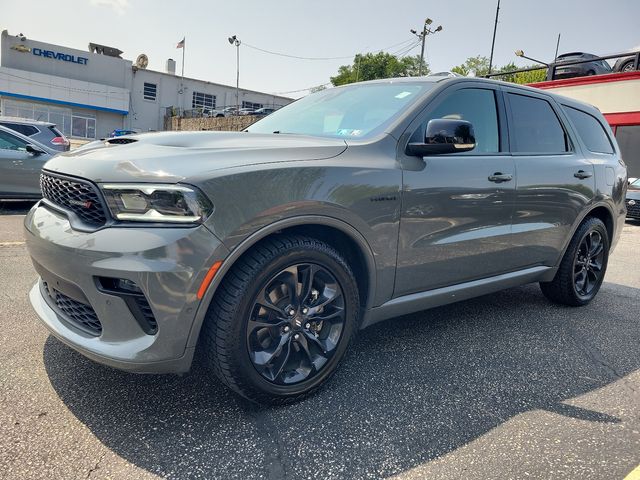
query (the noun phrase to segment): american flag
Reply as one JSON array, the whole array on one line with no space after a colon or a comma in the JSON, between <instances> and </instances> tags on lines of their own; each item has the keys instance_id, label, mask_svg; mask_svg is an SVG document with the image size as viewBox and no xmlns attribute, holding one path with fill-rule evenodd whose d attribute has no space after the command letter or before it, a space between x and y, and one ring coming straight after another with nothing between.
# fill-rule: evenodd
<instances>
[{"instance_id":1,"label":"american flag","mask_svg":"<svg viewBox=\"0 0 640 480\"><path fill-rule=\"evenodd\" d=\"M183 39L177 44L176 48L184 48L185 44L185 38L187 37L183 37Z\"/></svg>"}]
</instances>

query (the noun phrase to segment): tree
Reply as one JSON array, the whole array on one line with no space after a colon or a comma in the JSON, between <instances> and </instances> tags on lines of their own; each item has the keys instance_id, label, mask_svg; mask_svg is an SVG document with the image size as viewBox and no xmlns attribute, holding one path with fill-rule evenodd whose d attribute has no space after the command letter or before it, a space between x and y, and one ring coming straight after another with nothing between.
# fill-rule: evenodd
<instances>
[{"instance_id":1,"label":"tree","mask_svg":"<svg viewBox=\"0 0 640 480\"><path fill-rule=\"evenodd\" d=\"M483 76L488 74L489 66L489 58L479 55L475 57L469 57L462 65L456 66L451 69L452 72L465 76L468 76L471 72L477 77Z\"/></svg>"},{"instance_id":2,"label":"tree","mask_svg":"<svg viewBox=\"0 0 640 480\"><path fill-rule=\"evenodd\" d=\"M541 67L540 69L528 72L520 72L515 75L514 83L520 84L524 84L533 83L544 81L547 79L547 67ZM531 68L537 65L532 65L524 68Z\"/></svg>"},{"instance_id":3,"label":"tree","mask_svg":"<svg viewBox=\"0 0 640 480\"><path fill-rule=\"evenodd\" d=\"M419 71L420 61L419 56L405 57L400 58L385 52L361 54L356 54L352 65L344 65L339 67L337 75L330 78L331 83L335 86L343 85L360 81L388 78L410 76L417 76ZM423 61L423 76L429 73L428 65Z\"/></svg>"},{"instance_id":4,"label":"tree","mask_svg":"<svg viewBox=\"0 0 640 480\"><path fill-rule=\"evenodd\" d=\"M452 72L467 76L472 73L477 77L486 76L489 71L489 61L487 57L479 56L469 58L462 64L451 69ZM520 84L533 83L546 80L546 67L541 67L540 69L529 72L522 72L511 74L501 75L493 78L504 81ZM492 68L492 73L504 73L516 70L536 67L538 65L532 65L521 67L516 66L512 61L504 66Z\"/></svg>"}]
</instances>

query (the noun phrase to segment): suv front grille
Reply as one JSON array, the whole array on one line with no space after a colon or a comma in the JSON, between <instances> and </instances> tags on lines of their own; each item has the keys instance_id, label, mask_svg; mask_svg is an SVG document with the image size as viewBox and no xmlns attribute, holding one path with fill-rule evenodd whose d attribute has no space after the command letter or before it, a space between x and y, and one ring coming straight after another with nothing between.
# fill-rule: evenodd
<instances>
[{"instance_id":1,"label":"suv front grille","mask_svg":"<svg viewBox=\"0 0 640 480\"><path fill-rule=\"evenodd\" d=\"M65 319L83 331L93 336L100 336L102 332L102 326L93 308L89 305L77 301L48 286L46 282L43 281L44 291L55 304L62 314L64 315Z\"/></svg>"},{"instance_id":2,"label":"suv front grille","mask_svg":"<svg viewBox=\"0 0 640 480\"><path fill-rule=\"evenodd\" d=\"M40 184L43 197L54 204L74 213L85 224L92 227L102 227L107 221L106 211L96 189L91 183L81 181L76 179L64 178L56 176L43 172L40 178Z\"/></svg>"},{"instance_id":3,"label":"suv front grille","mask_svg":"<svg viewBox=\"0 0 640 480\"><path fill-rule=\"evenodd\" d=\"M640 200L634 200L634 205L630 205L630 199L627 199L626 203L627 211L627 216L636 218L640 218Z\"/></svg>"}]
</instances>

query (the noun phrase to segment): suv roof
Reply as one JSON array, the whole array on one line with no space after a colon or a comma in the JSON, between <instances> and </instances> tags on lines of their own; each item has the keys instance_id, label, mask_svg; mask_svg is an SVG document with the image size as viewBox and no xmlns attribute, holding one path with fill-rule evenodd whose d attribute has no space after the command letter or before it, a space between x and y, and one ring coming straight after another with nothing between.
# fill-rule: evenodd
<instances>
[{"instance_id":1,"label":"suv roof","mask_svg":"<svg viewBox=\"0 0 640 480\"><path fill-rule=\"evenodd\" d=\"M34 120L23 118L16 117L0 116L0 122L18 123L25 124L45 126L55 126L56 124L51 122L45 121Z\"/></svg>"}]
</instances>

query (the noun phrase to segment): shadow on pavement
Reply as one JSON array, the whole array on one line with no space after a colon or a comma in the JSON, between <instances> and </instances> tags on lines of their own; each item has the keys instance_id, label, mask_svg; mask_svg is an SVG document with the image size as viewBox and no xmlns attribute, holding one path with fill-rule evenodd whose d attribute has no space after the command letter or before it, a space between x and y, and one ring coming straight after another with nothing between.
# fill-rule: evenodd
<instances>
[{"instance_id":1,"label":"shadow on pavement","mask_svg":"<svg viewBox=\"0 0 640 480\"><path fill-rule=\"evenodd\" d=\"M32 200L30 201L18 200L0 200L0 215L25 215L29 211L36 201Z\"/></svg>"},{"instance_id":2,"label":"shadow on pavement","mask_svg":"<svg viewBox=\"0 0 640 480\"><path fill-rule=\"evenodd\" d=\"M44 362L52 385L64 403L106 446L128 461L155 474L171 477L237 478L341 478L384 477L406 471L463 446L520 413L535 409L544 409L566 417L607 424L618 423L620 418L574 406L563 401L612 383L640 367L640 358L627 352L635 352L640 338L636 317L640 290L610 286L590 306L578 309L553 306L543 298L536 286L527 286L389 321L361 332L344 364L327 386L313 397L289 407L269 408L250 405L205 376L199 366L187 376L136 376L96 365L49 336L44 348Z\"/></svg>"}]
</instances>

